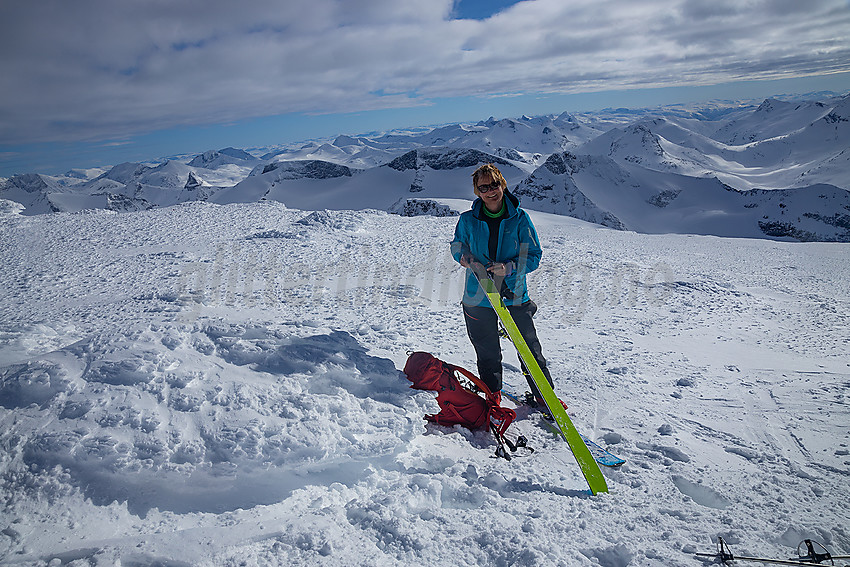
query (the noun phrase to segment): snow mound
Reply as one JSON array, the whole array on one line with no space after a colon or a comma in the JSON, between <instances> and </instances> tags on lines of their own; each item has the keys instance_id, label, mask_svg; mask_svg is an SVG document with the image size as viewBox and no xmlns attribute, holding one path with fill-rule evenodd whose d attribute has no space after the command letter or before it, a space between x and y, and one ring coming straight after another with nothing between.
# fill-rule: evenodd
<instances>
[{"instance_id":1,"label":"snow mound","mask_svg":"<svg viewBox=\"0 0 850 567\"><path fill-rule=\"evenodd\" d=\"M0 199L0 215L6 216L9 215L18 215L22 214L25 209L24 205L16 201L5 199Z\"/></svg>"},{"instance_id":2,"label":"snow mound","mask_svg":"<svg viewBox=\"0 0 850 567\"><path fill-rule=\"evenodd\" d=\"M406 379L389 360L368 355L352 336L343 332L296 337L262 326L211 323L188 326L152 326L128 329L117 335L91 338L34 361L7 367L0 375L0 398L7 409L42 408L41 419L56 422L49 430L34 433L14 447L31 474L40 474L59 466L66 470L71 482L97 505L126 501L128 510L143 517L152 508L180 513L225 511L278 502L308 484L351 480L362 476L366 468L392 456L422 430L422 423L411 422L404 407L412 403Z\"/></svg>"}]
</instances>

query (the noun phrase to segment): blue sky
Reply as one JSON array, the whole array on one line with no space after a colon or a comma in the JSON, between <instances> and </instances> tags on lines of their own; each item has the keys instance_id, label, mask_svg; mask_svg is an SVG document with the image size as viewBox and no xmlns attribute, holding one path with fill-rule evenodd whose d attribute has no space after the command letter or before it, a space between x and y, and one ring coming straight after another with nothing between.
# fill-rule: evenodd
<instances>
[{"instance_id":1,"label":"blue sky","mask_svg":"<svg viewBox=\"0 0 850 567\"><path fill-rule=\"evenodd\" d=\"M725 98L761 98L777 94L850 90L850 3L846 0L639 0L529 0L520 2L464 0L248 0L241 2L214 0L77 0L35 0L0 3L0 146L0 177L25 172L60 173L74 167L93 167L236 146L245 148L289 143L344 133L355 134L412 126L615 107L637 107Z\"/></svg>"}]
</instances>

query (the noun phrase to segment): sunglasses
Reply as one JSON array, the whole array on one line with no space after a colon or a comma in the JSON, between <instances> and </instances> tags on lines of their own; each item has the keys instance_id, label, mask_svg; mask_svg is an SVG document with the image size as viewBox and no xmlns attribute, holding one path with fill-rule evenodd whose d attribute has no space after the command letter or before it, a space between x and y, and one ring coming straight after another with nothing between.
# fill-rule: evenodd
<instances>
[{"instance_id":1,"label":"sunglasses","mask_svg":"<svg viewBox=\"0 0 850 567\"><path fill-rule=\"evenodd\" d=\"M489 184L486 184L477 186L479 193L488 193L496 190L501 188L501 184L497 181L494 181Z\"/></svg>"}]
</instances>

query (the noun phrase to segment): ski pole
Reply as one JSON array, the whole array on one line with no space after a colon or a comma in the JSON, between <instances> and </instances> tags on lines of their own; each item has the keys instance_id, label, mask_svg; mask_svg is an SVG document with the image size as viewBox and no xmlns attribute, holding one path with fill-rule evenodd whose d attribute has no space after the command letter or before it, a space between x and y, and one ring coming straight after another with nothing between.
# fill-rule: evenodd
<instances>
[{"instance_id":1,"label":"ski pole","mask_svg":"<svg viewBox=\"0 0 850 567\"><path fill-rule=\"evenodd\" d=\"M505 446L505 444L503 439L497 428L493 422L490 422L490 428L495 437L497 442L497 446L495 454L498 457L503 458L510 462L511 457Z\"/></svg>"},{"instance_id":2,"label":"ski pole","mask_svg":"<svg viewBox=\"0 0 850 567\"><path fill-rule=\"evenodd\" d=\"M825 561L829 561L832 566L835 559L850 559L850 556L834 556L820 543L808 539L798 544L797 551L799 557L795 560L791 559L787 560L742 556L733 555L727 544L722 537L718 537L718 550L715 554L701 553L695 553L696 556L707 557L714 557L724 564L731 561L750 561L783 565L806 565L819 564ZM800 548L804 543L807 547L808 555L800 555ZM815 551L814 546L816 545L821 548L822 552Z\"/></svg>"}]
</instances>

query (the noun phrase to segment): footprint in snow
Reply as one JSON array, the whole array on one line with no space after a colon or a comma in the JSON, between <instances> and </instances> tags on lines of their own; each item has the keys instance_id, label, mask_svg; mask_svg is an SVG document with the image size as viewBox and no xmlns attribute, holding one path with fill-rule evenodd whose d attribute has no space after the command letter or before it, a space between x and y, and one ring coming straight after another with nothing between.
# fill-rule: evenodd
<instances>
[{"instance_id":1,"label":"footprint in snow","mask_svg":"<svg viewBox=\"0 0 850 567\"><path fill-rule=\"evenodd\" d=\"M709 487L690 481L679 475L673 475L672 480L677 489L683 494L689 497L699 505L716 509L726 509L731 503L728 499Z\"/></svg>"}]
</instances>

